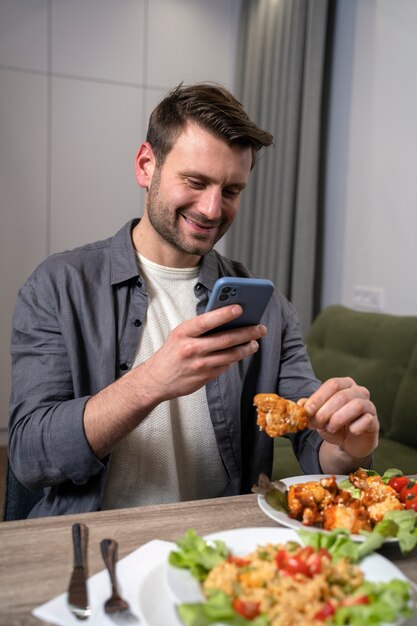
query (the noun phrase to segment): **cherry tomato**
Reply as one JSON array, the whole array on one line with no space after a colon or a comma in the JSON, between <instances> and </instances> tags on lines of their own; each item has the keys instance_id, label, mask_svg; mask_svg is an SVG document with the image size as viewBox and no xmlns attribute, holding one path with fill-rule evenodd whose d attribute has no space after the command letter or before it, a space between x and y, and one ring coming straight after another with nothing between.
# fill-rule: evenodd
<instances>
[{"instance_id":1,"label":"cherry tomato","mask_svg":"<svg viewBox=\"0 0 417 626\"><path fill-rule=\"evenodd\" d=\"M401 502L405 503L409 498L414 498L415 495L417 495L417 483L413 481L409 481L409 483L404 487L403 488L400 493L400 498Z\"/></svg>"},{"instance_id":2,"label":"cherry tomato","mask_svg":"<svg viewBox=\"0 0 417 626\"><path fill-rule=\"evenodd\" d=\"M306 559L311 555L315 553L314 549L313 547L308 545L301 549L298 553L298 557L304 560L308 560Z\"/></svg>"},{"instance_id":3,"label":"cherry tomato","mask_svg":"<svg viewBox=\"0 0 417 626\"><path fill-rule=\"evenodd\" d=\"M325 548L321 547L318 552L321 558L327 558L330 562L332 559L332 557L329 551Z\"/></svg>"},{"instance_id":4,"label":"cherry tomato","mask_svg":"<svg viewBox=\"0 0 417 626\"><path fill-rule=\"evenodd\" d=\"M321 573L322 569L322 558L319 553L314 553L308 557L306 564L307 565L308 573L310 577L313 577L318 574Z\"/></svg>"},{"instance_id":5,"label":"cherry tomato","mask_svg":"<svg viewBox=\"0 0 417 626\"><path fill-rule=\"evenodd\" d=\"M406 476L397 476L392 478L388 481L388 485L394 489L397 493L400 493L402 489L410 483L410 479Z\"/></svg>"},{"instance_id":6,"label":"cherry tomato","mask_svg":"<svg viewBox=\"0 0 417 626\"><path fill-rule=\"evenodd\" d=\"M289 556L287 563L283 569L284 572L289 575L302 574L305 576L310 576L309 570L306 562L296 556Z\"/></svg>"},{"instance_id":7,"label":"cherry tomato","mask_svg":"<svg viewBox=\"0 0 417 626\"><path fill-rule=\"evenodd\" d=\"M306 563L299 555L295 556L283 549L280 549L276 555L275 560L278 569L283 573L287 575L293 576L297 574L302 574L309 577L309 571Z\"/></svg>"},{"instance_id":8,"label":"cherry tomato","mask_svg":"<svg viewBox=\"0 0 417 626\"><path fill-rule=\"evenodd\" d=\"M251 620L258 616L260 613L260 603L252 601L245 601L238 598L233 601L233 608L238 614L242 616L246 619Z\"/></svg>"},{"instance_id":9,"label":"cherry tomato","mask_svg":"<svg viewBox=\"0 0 417 626\"><path fill-rule=\"evenodd\" d=\"M324 605L322 609L315 614L314 618L318 620L322 620L323 621L330 617L334 615L335 611L335 608L332 603L328 601Z\"/></svg>"},{"instance_id":10,"label":"cherry tomato","mask_svg":"<svg viewBox=\"0 0 417 626\"><path fill-rule=\"evenodd\" d=\"M404 503L405 507L405 509L411 509L417 512L417 493L413 494L415 495L408 495Z\"/></svg>"},{"instance_id":11,"label":"cherry tomato","mask_svg":"<svg viewBox=\"0 0 417 626\"><path fill-rule=\"evenodd\" d=\"M311 578L318 574L322 571L323 559L325 558L331 561L331 555L326 549L322 548L316 553L311 546L307 546L295 555L288 552L284 549L279 550L275 557L275 561L278 569L284 574L292 576L297 574L301 574L307 577Z\"/></svg>"},{"instance_id":12,"label":"cherry tomato","mask_svg":"<svg viewBox=\"0 0 417 626\"><path fill-rule=\"evenodd\" d=\"M283 569L286 565L288 560L288 553L285 549L280 549L277 553L275 557L275 561L276 565L279 570Z\"/></svg>"}]
</instances>

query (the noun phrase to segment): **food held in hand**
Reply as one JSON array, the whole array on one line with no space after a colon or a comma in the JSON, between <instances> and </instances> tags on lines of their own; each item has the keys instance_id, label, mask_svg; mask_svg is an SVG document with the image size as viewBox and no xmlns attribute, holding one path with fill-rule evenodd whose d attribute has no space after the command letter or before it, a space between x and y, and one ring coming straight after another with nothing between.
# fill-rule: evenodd
<instances>
[{"instance_id":1,"label":"food held in hand","mask_svg":"<svg viewBox=\"0 0 417 626\"><path fill-rule=\"evenodd\" d=\"M306 428L308 424L305 408L290 400L285 399L274 393L260 393L254 396L254 404L257 409L257 423L261 430L265 431L270 437L276 437L284 435L288 433L293 433Z\"/></svg>"}]
</instances>

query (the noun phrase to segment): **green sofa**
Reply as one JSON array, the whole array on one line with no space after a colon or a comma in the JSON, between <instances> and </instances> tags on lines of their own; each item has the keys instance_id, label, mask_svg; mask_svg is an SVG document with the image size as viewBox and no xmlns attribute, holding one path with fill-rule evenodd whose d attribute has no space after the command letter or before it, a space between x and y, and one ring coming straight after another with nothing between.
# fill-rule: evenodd
<instances>
[{"instance_id":1,"label":"green sofa","mask_svg":"<svg viewBox=\"0 0 417 626\"><path fill-rule=\"evenodd\" d=\"M309 354L316 376L323 381L332 377L350 376L359 384L366 386L371 391L371 398L376 406L381 425L380 442L375 454L374 467L380 473L390 467L398 467L405 473L417 473L417 316L399 316L388 314L357 311L338 305L333 305L324 309L314 321L306 339ZM299 474L300 470L288 441L278 437L274 443L274 458L273 479Z\"/></svg>"}]
</instances>

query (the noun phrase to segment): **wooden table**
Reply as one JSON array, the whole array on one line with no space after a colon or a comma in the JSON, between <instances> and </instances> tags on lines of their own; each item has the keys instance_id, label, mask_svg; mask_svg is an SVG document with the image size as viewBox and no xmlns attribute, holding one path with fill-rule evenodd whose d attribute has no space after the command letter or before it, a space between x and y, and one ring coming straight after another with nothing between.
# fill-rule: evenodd
<instances>
[{"instance_id":1,"label":"wooden table","mask_svg":"<svg viewBox=\"0 0 417 626\"><path fill-rule=\"evenodd\" d=\"M193 528L202 535L227 529L248 527L277 526L275 522L264 515L258 507L255 494L233 497L84 514L0 523L0 626L39 626L42 622L31 615L31 609L66 591L72 566L71 525L77 521L86 523L89 528L89 575L103 569L99 546L100 539L113 536L119 543L119 558L123 557L143 544L153 539L176 540L188 528ZM413 551L412 556L402 557L396 544L387 544L380 552L395 563L413 582L417 584L417 551ZM417 616L408 624L417 624Z\"/></svg>"}]
</instances>

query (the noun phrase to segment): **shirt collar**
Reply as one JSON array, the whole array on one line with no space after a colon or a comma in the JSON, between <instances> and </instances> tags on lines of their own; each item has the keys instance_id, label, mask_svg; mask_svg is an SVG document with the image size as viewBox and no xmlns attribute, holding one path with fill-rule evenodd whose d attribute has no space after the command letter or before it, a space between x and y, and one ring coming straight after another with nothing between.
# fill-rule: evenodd
<instances>
[{"instance_id":1,"label":"shirt collar","mask_svg":"<svg viewBox=\"0 0 417 626\"><path fill-rule=\"evenodd\" d=\"M123 228L118 231L111 241L111 285L127 281L138 276L138 267L132 239L132 231L139 221L139 219L132 219Z\"/></svg>"},{"instance_id":2,"label":"shirt collar","mask_svg":"<svg viewBox=\"0 0 417 626\"><path fill-rule=\"evenodd\" d=\"M139 276L138 267L132 237L132 230L138 224L139 218L131 220L120 229L114 236L111 241L111 284L118 284ZM199 282L205 287L211 291L216 280L219 276L219 266L218 253L211 249L202 259L200 267Z\"/></svg>"},{"instance_id":3,"label":"shirt collar","mask_svg":"<svg viewBox=\"0 0 417 626\"><path fill-rule=\"evenodd\" d=\"M215 282L220 275L219 268L218 254L215 250L210 250L202 259L200 266L199 282L208 290L212 291Z\"/></svg>"}]
</instances>

